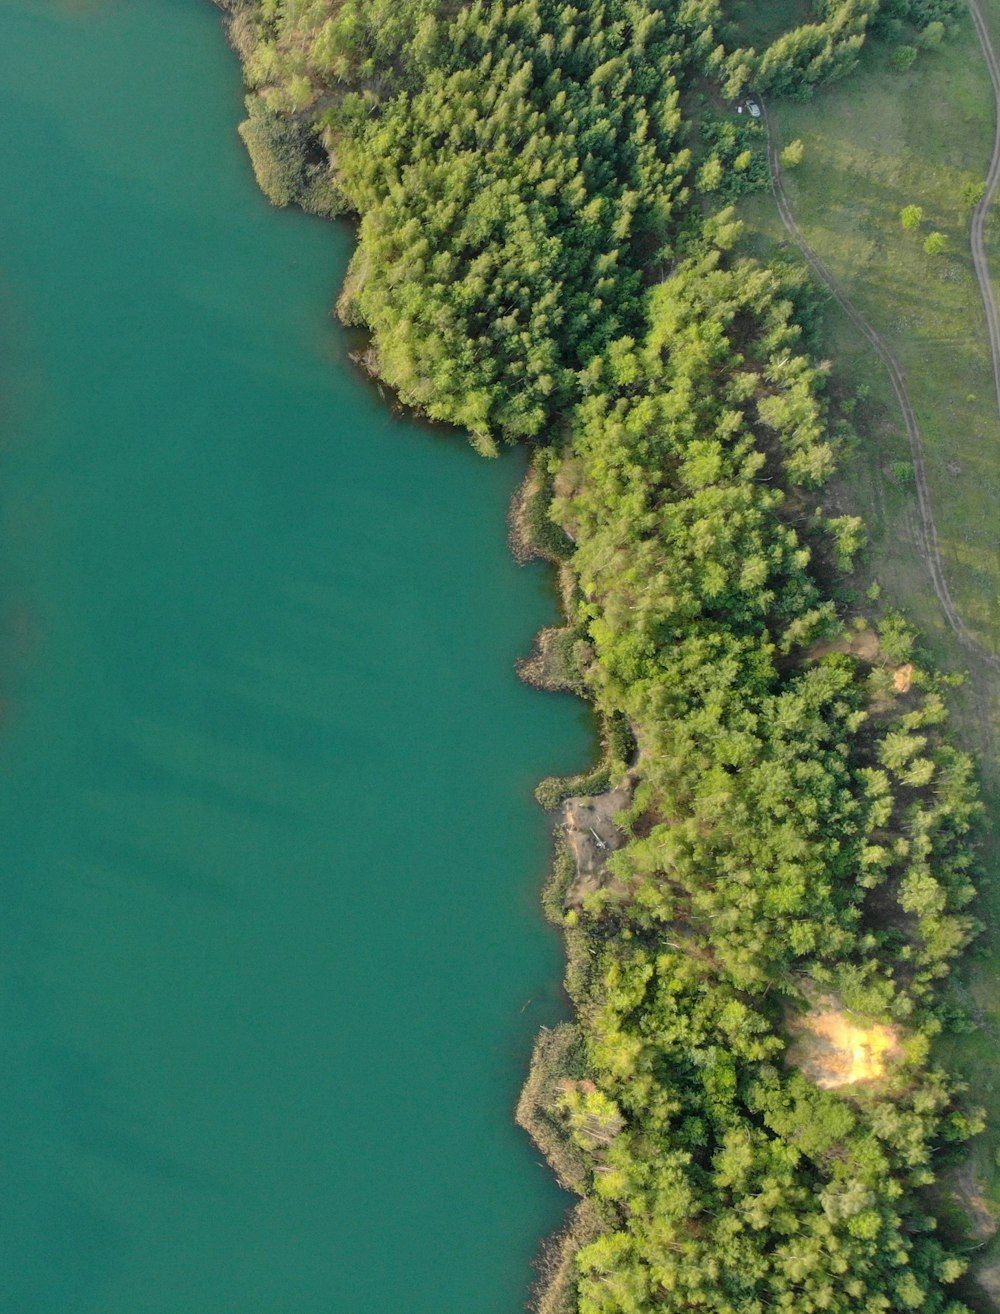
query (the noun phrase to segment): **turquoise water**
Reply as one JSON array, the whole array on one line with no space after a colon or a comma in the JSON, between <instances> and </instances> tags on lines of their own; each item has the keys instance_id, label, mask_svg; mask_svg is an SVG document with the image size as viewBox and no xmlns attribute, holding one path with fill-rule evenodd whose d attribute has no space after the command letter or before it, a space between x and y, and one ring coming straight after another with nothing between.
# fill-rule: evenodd
<instances>
[{"instance_id":1,"label":"turquoise water","mask_svg":"<svg viewBox=\"0 0 1000 1314\"><path fill-rule=\"evenodd\" d=\"M578 704L522 688L511 666L554 610L544 572L516 570L506 551L504 509L521 470L515 458L486 464L457 440L394 417L346 360L346 341L327 313L349 255L349 230L266 207L234 131L242 106L237 68L206 0L0 0L0 810L0 1038L0 1309L5 1314L514 1314L526 1298L532 1253L567 1203L510 1117L535 1029L558 1013L561 951L535 909L549 841L530 792L539 775L581 766L590 742Z\"/></svg>"}]
</instances>

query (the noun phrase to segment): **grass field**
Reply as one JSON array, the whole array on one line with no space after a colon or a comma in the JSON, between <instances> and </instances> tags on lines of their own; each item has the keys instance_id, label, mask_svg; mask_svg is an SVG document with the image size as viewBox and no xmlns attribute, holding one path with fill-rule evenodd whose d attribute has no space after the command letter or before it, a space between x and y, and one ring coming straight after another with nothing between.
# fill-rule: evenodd
<instances>
[{"instance_id":1,"label":"grass field","mask_svg":"<svg viewBox=\"0 0 1000 1314\"><path fill-rule=\"evenodd\" d=\"M952 593L969 629L992 651L1000 650L1000 570L996 533L1000 500L1000 428L982 306L968 250L969 207L961 204L962 187L983 178L992 144L992 94L970 21L958 41L923 55L907 74L889 72L884 47L869 46L860 73L807 103L772 103L770 111L784 141L800 138L806 146L803 165L785 174L785 185L800 227L865 317L889 340L902 364L921 425L942 552ZM908 460L907 441L887 379L874 377L871 350L834 306L830 315L831 353L841 379L870 382L871 397L860 413L860 426L878 441L866 444L857 466L855 495L864 505L890 593L909 591L908 512L915 505L912 487L891 472L894 463ZM785 237L770 197L760 197L743 208L754 237L775 242ZM912 605L926 632L944 634L944 620L920 579ZM904 231L898 213L907 203L922 206L925 217L920 233ZM945 233L949 249L944 255L926 256L922 241L932 230Z\"/></svg>"},{"instance_id":2,"label":"grass field","mask_svg":"<svg viewBox=\"0 0 1000 1314\"><path fill-rule=\"evenodd\" d=\"M798 25L816 21L814 11L808 0L737 0L727 7L727 14L738 27L740 44L753 47L759 52L784 32Z\"/></svg>"},{"instance_id":3,"label":"grass field","mask_svg":"<svg viewBox=\"0 0 1000 1314\"><path fill-rule=\"evenodd\" d=\"M982 303L969 252L970 206L962 202L962 186L985 178L994 132L992 89L971 19L965 19L958 34L935 51L923 51L908 73L889 69L890 47L869 42L857 73L808 102L769 102L770 117L784 143L800 138L806 147L802 165L785 173L785 187L802 231L863 316L890 344L902 366L920 425L942 558L952 597L967 626L989 652L1000 652L1000 425ZM942 1046L942 1057L963 1072L990 1114L991 1128L975 1145L974 1160L983 1193L1000 1207L1000 1180L995 1157L1000 1141L1000 891L996 877L1000 818L1000 683L996 671L960 645L945 621L917 546L917 495L907 471L909 445L889 379L869 347L831 299L823 328L823 350L833 363L832 389L844 396L861 395L854 418L861 437L860 449L832 495L867 521L871 545L865 572L882 587L881 605L898 606L918 624L937 663L948 671L969 671L969 682L953 697L957 735L979 757L989 814L983 850L984 890L979 913L987 928L969 963L970 1006L982 1027ZM771 255L787 238L771 196L758 195L741 203L748 248ZM775 12L794 13L794 0L768 8L747 1L742 22L746 42L772 37ZM918 233L903 230L899 215L905 205L921 206L925 217ZM990 222L990 256L995 277L1000 271L1000 218ZM932 230L948 238L944 255L927 256L922 244ZM1000 0L985 0L984 9L1000 44ZM1000 1261L1000 1240L979 1252L988 1267Z\"/></svg>"}]
</instances>

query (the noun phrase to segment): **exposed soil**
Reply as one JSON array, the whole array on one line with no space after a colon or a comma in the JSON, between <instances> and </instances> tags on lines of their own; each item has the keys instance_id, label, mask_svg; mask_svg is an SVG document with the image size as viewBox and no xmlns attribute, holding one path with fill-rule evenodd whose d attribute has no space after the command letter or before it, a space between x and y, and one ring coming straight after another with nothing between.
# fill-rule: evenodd
<instances>
[{"instance_id":1,"label":"exposed soil","mask_svg":"<svg viewBox=\"0 0 1000 1314\"><path fill-rule=\"evenodd\" d=\"M970 1234L976 1242L986 1241L998 1231L998 1224L993 1212L983 1192L973 1164L970 1160L953 1174L952 1183L956 1196L970 1219ZM986 1270L978 1276L981 1285L986 1286L985 1277L992 1272L994 1285L991 1293L995 1300L1000 1299L1000 1264Z\"/></svg>"},{"instance_id":2,"label":"exposed soil","mask_svg":"<svg viewBox=\"0 0 1000 1314\"><path fill-rule=\"evenodd\" d=\"M576 797L568 799L564 805L564 824L566 836L576 867L576 875L566 893L565 902L567 907L579 907L587 894L609 886L612 880L607 870L607 862L612 853L624 846L629 837L614 824L614 817L631 804L633 781L629 777L617 790L593 797Z\"/></svg>"},{"instance_id":3,"label":"exposed soil","mask_svg":"<svg viewBox=\"0 0 1000 1314\"><path fill-rule=\"evenodd\" d=\"M914 671L914 668L912 664L907 663L895 669L893 676L893 685L894 691L900 694L906 694L911 688Z\"/></svg>"},{"instance_id":4,"label":"exposed soil","mask_svg":"<svg viewBox=\"0 0 1000 1314\"><path fill-rule=\"evenodd\" d=\"M823 641L814 645L808 652L809 657L817 660L831 653L838 652L854 655L863 661L872 664L877 660L880 654L878 635L872 627L851 632L849 637Z\"/></svg>"},{"instance_id":5,"label":"exposed soil","mask_svg":"<svg viewBox=\"0 0 1000 1314\"><path fill-rule=\"evenodd\" d=\"M853 655L870 665L875 665L881 656L878 635L874 629L867 628L853 632L850 636L815 644L807 654L810 658L818 660L834 651ZM874 696L870 705L873 713L887 712L894 704L896 695L902 696L908 693L912 686L915 669L912 663L905 663L896 667L888 667L892 675L892 692Z\"/></svg>"},{"instance_id":6,"label":"exposed soil","mask_svg":"<svg viewBox=\"0 0 1000 1314\"><path fill-rule=\"evenodd\" d=\"M822 1089L836 1089L878 1079L885 1074L888 1064L899 1052L899 1038L896 1029L882 1024L863 1026L857 1022L830 997L821 1001L808 1013L789 1020L789 1029L795 1038L786 1055L788 1063L798 1068Z\"/></svg>"}]
</instances>

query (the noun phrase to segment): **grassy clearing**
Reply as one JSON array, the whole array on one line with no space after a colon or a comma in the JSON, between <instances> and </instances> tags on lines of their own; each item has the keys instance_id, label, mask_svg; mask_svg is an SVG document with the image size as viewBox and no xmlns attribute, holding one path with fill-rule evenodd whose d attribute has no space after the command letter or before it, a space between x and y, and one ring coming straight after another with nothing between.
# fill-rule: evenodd
<instances>
[{"instance_id":1,"label":"grassy clearing","mask_svg":"<svg viewBox=\"0 0 1000 1314\"><path fill-rule=\"evenodd\" d=\"M800 138L806 146L803 164L785 175L786 189L802 231L863 315L890 343L903 367L922 433L942 557L953 598L969 628L989 651L1000 651L1000 428L983 309L969 251L970 206L962 201L962 188L984 178L993 140L993 94L971 19L965 18L959 34L938 50L922 52L912 69L902 75L889 69L890 46L870 42L856 74L807 103L772 103L769 110L784 143ZM916 546L917 510L906 435L888 377L832 299L823 327L823 348L834 364L832 389L843 398L858 397L855 422L863 441L834 496L867 521L871 543L863 586L878 580L884 604L901 607L918 623L935 660L947 670L969 670L970 680L954 697L959 733L980 760L993 840L984 841L984 893L979 913L988 926L972 957L968 1001L983 1026L972 1035L949 1039L941 1057L963 1071L990 1114L991 1128L974 1146L976 1169L989 1197L1000 1206L1000 1180L995 1157L1000 1140L1000 891L995 880L1000 793L1000 691L996 674L959 645L942 615ZM749 248L772 255L786 237L771 196L754 196L741 204ZM995 276L1000 273L1000 220L990 221L990 258ZM925 212L918 232L903 230L899 211L910 204ZM947 251L927 256L922 243L933 230L946 235ZM1000 41L1000 0L987 0L986 13ZM993 1264L1000 1258L1000 1240L982 1253ZM759 12L750 22L767 33ZM791 0L779 7L791 14Z\"/></svg>"},{"instance_id":2,"label":"grassy clearing","mask_svg":"<svg viewBox=\"0 0 1000 1314\"><path fill-rule=\"evenodd\" d=\"M804 164L786 174L786 189L802 230L860 310L890 342L902 364L922 430L943 558L953 596L968 626L989 650L1000 650L1000 567L996 544L997 507L1000 502L1000 431L982 306L968 248L969 207L961 202L962 187L984 177L992 141L992 94L970 20L958 39L937 51L923 53L912 70L902 75L888 70L886 46L872 44L857 75L808 103L771 106L783 140L801 139L806 146ZM914 611L928 633L946 633L934 599L927 594L922 567L913 572L910 528L916 513L912 486L894 464L909 460L906 439L887 380L873 377L871 351L835 308L830 313L830 348L842 378L871 383L871 395L860 416L864 432L876 435L856 465L854 497L865 509L891 593L914 592ZM781 241L785 235L769 197L746 204L744 213L757 240ZM918 232L904 231L898 214L908 203L923 207L924 220ZM944 233L949 247L944 255L926 256L922 244L931 231Z\"/></svg>"},{"instance_id":3,"label":"grassy clearing","mask_svg":"<svg viewBox=\"0 0 1000 1314\"><path fill-rule=\"evenodd\" d=\"M800 25L817 21L815 12L807 0L740 0L727 7L727 12L739 29L740 44L753 47L759 52L786 31Z\"/></svg>"}]
</instances>

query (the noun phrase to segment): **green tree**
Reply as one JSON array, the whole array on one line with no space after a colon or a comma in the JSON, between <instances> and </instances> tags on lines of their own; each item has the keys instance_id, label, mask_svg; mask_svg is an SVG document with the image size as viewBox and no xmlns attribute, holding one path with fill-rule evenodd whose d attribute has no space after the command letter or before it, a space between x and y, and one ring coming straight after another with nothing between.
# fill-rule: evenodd
<instances>
[{"instance_id":1,"label":"green tree","mask_svg":"<svg viewBox=\"0 0 1000 1314\"><path fill-rule=\"evenodd\" d=\"M890 65L896 72L904 72L911 68L917 57L918 51L915 46L907 45L901 45L895 49L890 59Z\"/></svg>"},{"instance_id":2,"label":"green tree","mask_svg":"<svg viewBox=\"0 0 1000 1314\"><path fill-rule=\"evenodd\" d=\"M987 186L985 181L981 180L964 184L960 193L961 204L968 209L973 209L982 201L986 194Z\"/></svg>"},{"instance_id":3,"label":"green tree","mask_svg":"<svg viewBox=\"0 0 1000 1314\"><path fill-rule=\"evenodd\" d=\"M718 190L723 178L723 168L722 163L718 156L713 154L705 162L699 172L697 180L698 190L708 193Z\"/></svg>"},{"instance_id":4,"label":"green tree","mask_svg":"<svg viewBox=\"0 0 1000 1314\"><path fill-rule=\"evenodd\" d=\"M926 254L930 256L934 256L942 254L946 251L948 244L947 237L939 231L932 231L924 241L923 248Z\"/></svg>"},{"instance_id":5,"label":"green tree","mask_svg":"<svg viewBox=\"0 0 1000 1314\"><path fill-rule=\"evenodd\" d=\"M903 228L909 231L913 231L918 230L923 220L924 214L923 208L918 205L912 204L903 208L900 212L900 218Z\"/></svg>"},{"instance_id":6,"label":"green tree","mask_svg":"<svg viewBox=\"0 0 1000 1314\"><path fill-rule=\"evenodd\" d=\"M919 36L920 44L927 49L935 49L940 46L944 38L946 31L944 24L940 20L935 20L922 29Z\"/></svg>"},{"instance_id":7,"label":"green tree","mask_svg":"<svg viewBox=\"0 0 1000 1314\"><path fill-rule=\"evenodd\" d=\"M794 168L801 164L804 157L805 150L803 142L799 139L796 139L783 148L780 156L782 165L786 168Z\"/></svg>"}]
</instances>

